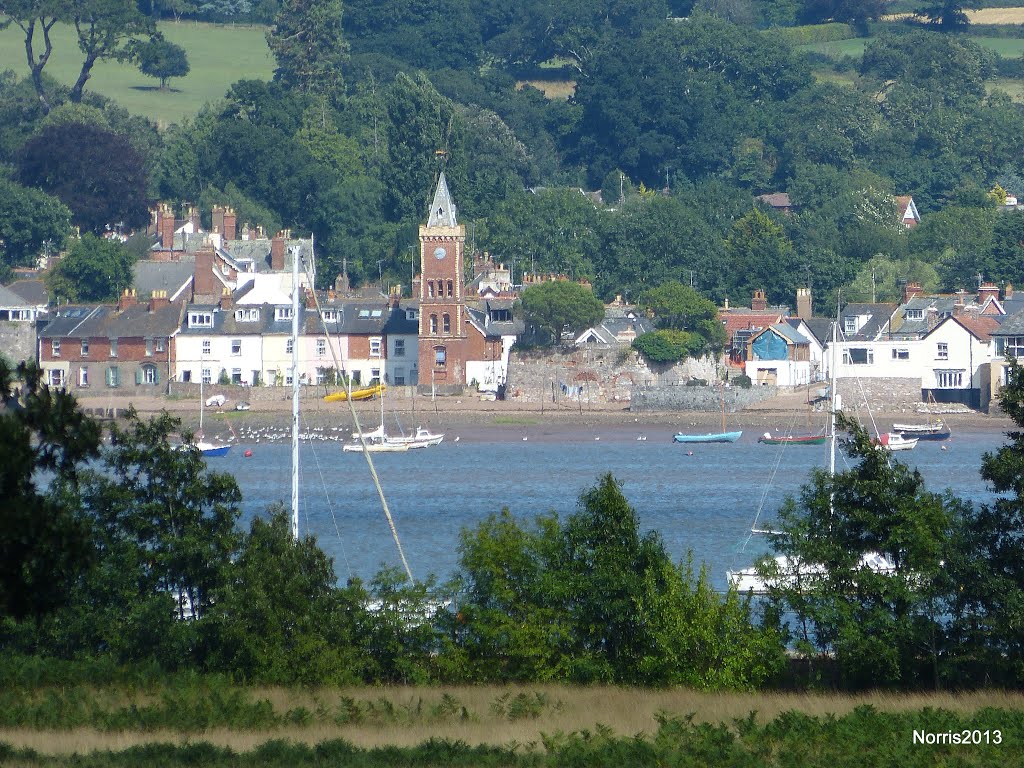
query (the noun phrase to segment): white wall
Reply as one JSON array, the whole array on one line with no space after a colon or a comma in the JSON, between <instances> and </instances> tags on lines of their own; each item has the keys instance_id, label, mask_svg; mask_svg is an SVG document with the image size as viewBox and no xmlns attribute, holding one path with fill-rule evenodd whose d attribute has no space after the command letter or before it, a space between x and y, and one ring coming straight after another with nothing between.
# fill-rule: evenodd
<instances>
[{"instance_id":1,"label":"white wall","mask_svg":"<svg viewBox=\"0 0 1024 768\"><path fill-rule=\"evenodd\" d=\"M993 360L994 344L979 340L956 322L949 320L942 322L926 339L921 341L927 363L922 375L922 388L929 389L944 388L940 379L940 371L963 371L962 384L958 387L948 387L948 378L946 388L978 389L982 387L985 378L981 370ZM940 358L939 344L946 344L946 358Z\"/></svg>"},{"instance_id":2,"label":"white wall","mask_svg":"<svg viewBox=\"0 0 1024 768\"><path fill-rule=\"evenodd\" d=\"M905 378L921 380L927 361L927 355L921 340L907 341L863 341L844 341L836 342L836 378ZM873 359L871 363L855 364L849 361L843 353L852 350L870 350ZM831 362L831 353L827 350L825 354L826 361Z\"/></svg>"}]
</instances>

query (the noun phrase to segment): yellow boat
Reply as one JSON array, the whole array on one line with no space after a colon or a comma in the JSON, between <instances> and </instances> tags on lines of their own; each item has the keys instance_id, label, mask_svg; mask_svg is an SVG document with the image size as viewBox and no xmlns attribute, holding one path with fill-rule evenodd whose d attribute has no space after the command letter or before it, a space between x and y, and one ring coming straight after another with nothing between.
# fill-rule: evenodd
<instances>
[{"instance_id":1,"label":"yellow boat","mask_svg":"<svg viewBox=\"0 0 1024 768\"><path fill-rule=\"evenodd\" d=\"M366 400L381 395L386 389L386 384L378 383L357 389L353 389L351 393L351 400L356 401ZM346 389L326 395L323 399L326 402L336 402L347 401L350 395Z\"/></svg>"}]
</instances>

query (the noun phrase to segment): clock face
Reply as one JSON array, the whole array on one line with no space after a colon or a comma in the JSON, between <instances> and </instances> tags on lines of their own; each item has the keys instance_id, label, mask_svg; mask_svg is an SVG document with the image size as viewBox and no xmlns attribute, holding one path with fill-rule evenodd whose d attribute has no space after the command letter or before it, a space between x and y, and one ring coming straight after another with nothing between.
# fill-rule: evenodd
<instances>
[{"instance_id":1,"label":"clock face","mask_svg":"<svg viewBox=\"0 0 1024 768\"><path fill-rule=\"evenodd\" d=\"M446 250L442 247L437 247L433 253L435 259L440 260L444 259L446 255Z\"/></svg>"}]
</instances>

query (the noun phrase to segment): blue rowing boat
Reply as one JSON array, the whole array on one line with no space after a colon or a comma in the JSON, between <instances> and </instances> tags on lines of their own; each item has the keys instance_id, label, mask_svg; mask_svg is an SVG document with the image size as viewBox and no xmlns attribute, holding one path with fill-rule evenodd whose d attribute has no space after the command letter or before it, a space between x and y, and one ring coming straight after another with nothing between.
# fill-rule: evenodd
<instances>
[{"instance_id":1,"label":"blue rowing boat","mask_svg":"<svg viewBox=\"0 0 1024 768\"><path fill-rule=\"evenodd\" d=\"M735 442L741 437L743 431L736 431L732 432L724 432L695 435L680 433L675 434L673 438L674 442L681 443L711 443L726 442L730 443Z\"/></svg>"}]
</instances>

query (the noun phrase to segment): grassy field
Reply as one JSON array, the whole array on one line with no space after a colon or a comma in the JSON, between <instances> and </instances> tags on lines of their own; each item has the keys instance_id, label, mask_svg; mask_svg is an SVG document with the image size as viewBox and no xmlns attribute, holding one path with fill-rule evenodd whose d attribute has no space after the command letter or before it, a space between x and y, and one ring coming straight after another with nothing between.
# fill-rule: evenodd
<instances>
[{"instance_id":1,"label":"grassy field","mask_svg":"<svg viewBox=\"0 0 1024 768\"><path fill-rule=\"evenodd\" d=\"M864 49L871 38L857 38L845 40L811 44L798 47L802 50L820 53L833 58L839 58L846 56L857 58L863 55ZM984 37L970 37L974 42L993 51L998 55L1005 58L1018 58L1024 55L1024 39Z\"/></svg>"},{"instance_id":2,"label":"grassy field","mask_svg":"<svg viewBox=\"0 0 1024 768\"><path fill-rule=\"evenodd\" d=\"M230 84L242 78L269 79L273 70L273 61L266 43L264 27L230 26L171 22L159 24L160 29L167 39L184 47L187 51L191 70L187 77L171 79L169 92L161 92L155 79L145 76L132 65L115 62L100 62L94 69L86 88L111 98L133 113L145 115L163 126L194 114L206 103L222 98ZM71 86L77 77L82 62L73 28L62 25L53 31L54 52L44 72ZM21 30L14 27L0 32L0 70L9 69L24 75L28 73Z\"/></svg>"},{"instance_id":3,"label":"grassy field","mask_svg":"<svg viewBox=\"0 0 1024 768\"><path fill-rule=\"evenodd\" d=\"M992 691L972 694L888 694L844 695L768 693L758 694L702 693L684 689L662 690L547 685L543 686L402 687L333 690L267 689L219 689L214 692L92 689L45 690L17 694L24 706L8 700L0 720L0 742L50 755L124 749L151 743L186 744L199 740L245 753L275 738L310 745L341 738L359 748L411 747L433 738L463 741L467 745L538 745L546 734L605 730L620 737L653 736L661 716L692 717L696 723L727 724L749 717L763 725L790 711L817 717L843 716L866 704L881 712L913 712L931 708L966 716L992 709L1017 712L1024 708L1024 695ZM32 726L8 724L25 718L32 720Z\"/></svg>"},{"instance_id":4,"label":"grassy field","mask_svg":"<svg viewBox=\"0 0 1024 768\"><path fill-rule=\"evenodd\" d=\"M1020 24L1024 24L1024 7L1015 7L1013 8L992 8L976 10L967 10L966 14L971 23L976 24L1009 25Z\"/></svg>"}]
</instances>

